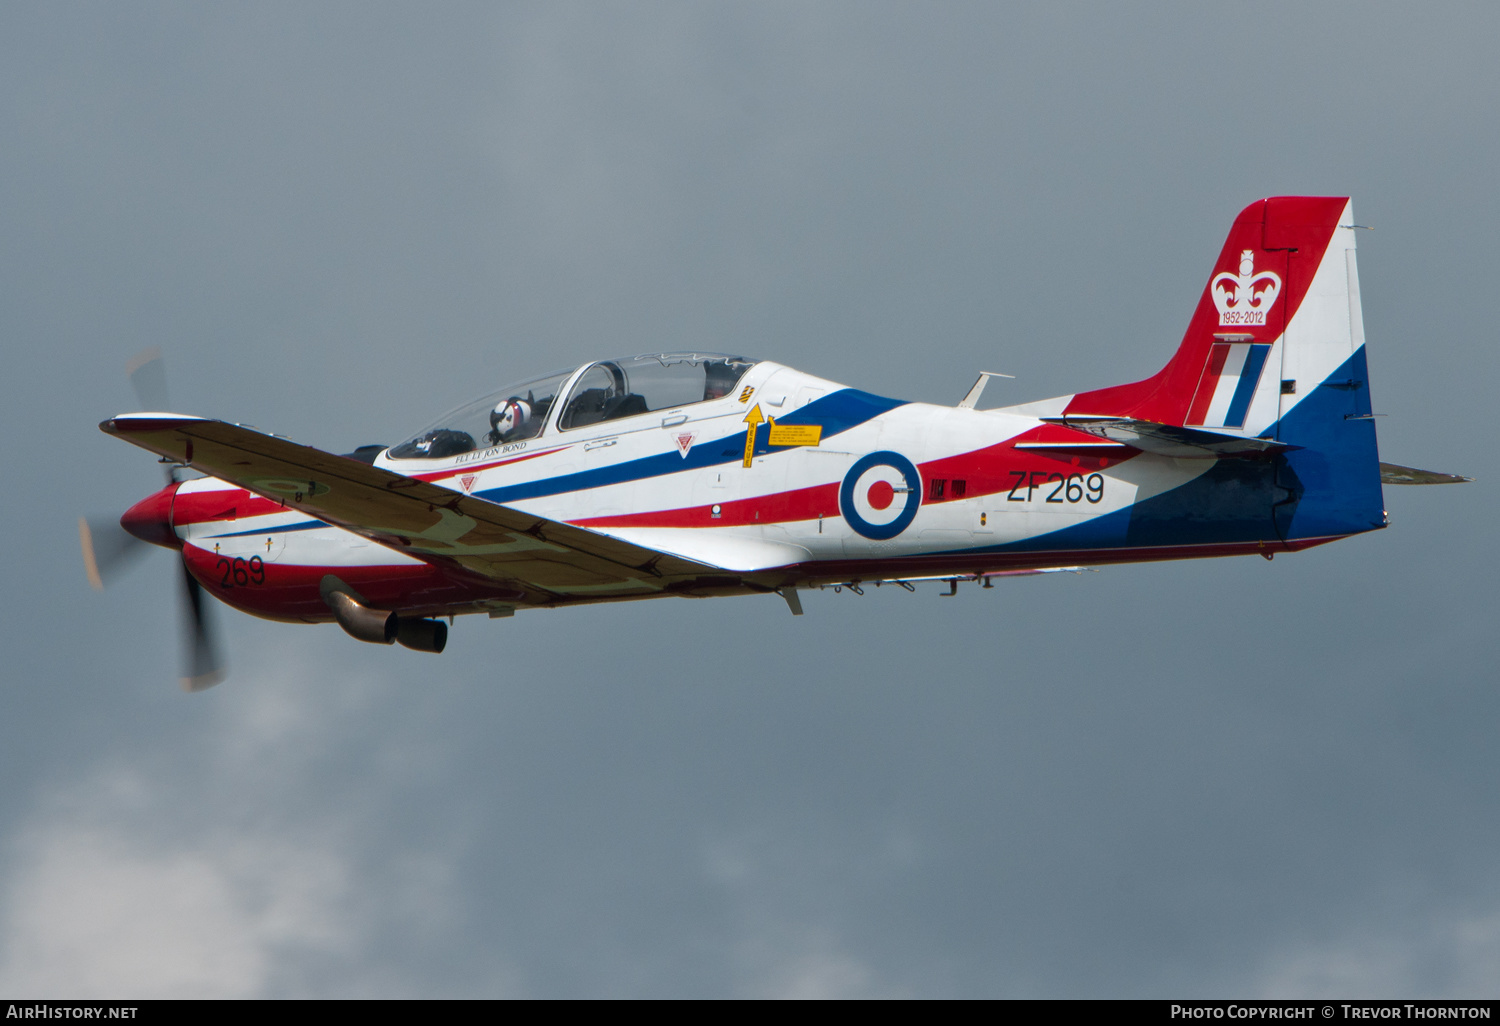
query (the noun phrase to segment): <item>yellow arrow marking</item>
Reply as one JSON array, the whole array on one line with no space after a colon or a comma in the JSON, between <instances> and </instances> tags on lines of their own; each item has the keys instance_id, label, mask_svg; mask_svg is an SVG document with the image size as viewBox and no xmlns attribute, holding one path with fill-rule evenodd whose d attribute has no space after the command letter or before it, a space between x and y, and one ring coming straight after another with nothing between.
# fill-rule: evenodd
<instances>
[{"instance_id":1,"label":"yellow arrow marking","mask_svg":"<svg viewBox=\"0 0 1500 1026\"><path fill-rule=\"evenodd\" d=\"M757 429L764 419L758 403L750 409L743 421L748 425L743 464L744 468L750 468L753 460Z\"/></svg>"}]
</instances>

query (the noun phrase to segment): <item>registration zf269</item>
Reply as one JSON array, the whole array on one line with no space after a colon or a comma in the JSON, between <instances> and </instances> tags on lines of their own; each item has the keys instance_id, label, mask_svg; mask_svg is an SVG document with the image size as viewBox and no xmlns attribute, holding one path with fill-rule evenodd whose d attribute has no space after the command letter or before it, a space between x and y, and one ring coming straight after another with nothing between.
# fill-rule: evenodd
<instances>
[{"instance_id":1,"label":"registration zf269","mask_svg":"<svg viewBox=\"0 0 1500 1026\"><path fill-rule=\"evenodd\" d=\"M1082 501L1095 505L1102 500L1106 479L1098 472L1085 475L1079 473L1065 474L1056 471L1036 470L1014 470L1009 472L1014 482L1007 496L1007 502L1024 502L1035 501L1035 496L1045 493L1042 501L1049 503L1066 503L1075 504Z\"/></svg>"}]
</instances>

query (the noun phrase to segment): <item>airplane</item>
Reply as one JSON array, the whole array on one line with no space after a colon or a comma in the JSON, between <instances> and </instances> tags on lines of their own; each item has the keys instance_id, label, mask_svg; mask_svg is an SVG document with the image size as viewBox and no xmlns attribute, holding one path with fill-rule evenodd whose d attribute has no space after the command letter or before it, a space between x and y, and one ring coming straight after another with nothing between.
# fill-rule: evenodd
<instances>
[{"instance_id":1,"label":"airplane","mask_svg":"<svg viewBox=\"0 0 1500 1026\"><path fill-rule=\"evenodd\" d=\"M1387 526L1381 485L1451 483L1470 479L1381 463L1367 370L1352 207L1348 198L1274 197L1250 204L1236 217L1176 353L1161 371L1141 381L1000 408L978 409L990 371L953 407L885 398L769 361L707 352L658 353L597 361L504 386L439 418L403 442L336 455L235 423L163 412L126 413L104 421L100 430L159 455L170 480L111 525L79 522L87 573L96 586L142 542L177 550L184 569L188 690L202 690L223 678L201 591L251 615L288 622L335 623L357 640L441 653L453 617L673 596L778 595L800 616L802 590L933 581L990 585L1000 577L1158 560L1294 552ZM159 357L134 370L139 393L165 396Z\"/></svg>"}]
</instances>

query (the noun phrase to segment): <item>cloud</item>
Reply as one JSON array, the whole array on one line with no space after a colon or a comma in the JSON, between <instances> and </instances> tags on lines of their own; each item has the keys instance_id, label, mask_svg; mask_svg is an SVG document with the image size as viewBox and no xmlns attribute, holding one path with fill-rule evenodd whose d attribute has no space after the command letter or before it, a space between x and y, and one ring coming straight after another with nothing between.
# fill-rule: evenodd
<instances>
[{"instance_id":1,"label":"cloud","mask_svg":"<svg viewBox=\"0 0 1500 1026\"><path fill-rule=\"evenodd\" d=\"M1227 980L1226 993L1464 989L1497 962L1493 891L1496 653L1484 411L1497 359L1482 286L1495 216L1494 134L1473 131L1500 95L1492 23L1416 12L1282 9L1273 32L1257 103L1281 113L1247 132L1225 129L1222 108L1238 87L1213 41L1240 24L1228 18L1057 10L687 6L475 8L475 16L128 7L103 20L33 4L1 37L5 291L11 401L9 519L30 533L9 552L0 625L9 675L0 722L0 982L22 992L294 995L514 993L579 994L1153 994ZM775 600L625 604L467 623L441 660L226 614L231 641L264 664L190 700L148 689L142 675L171 676L161 636L175 581L161 559L105 598L85 594L71 519L38 515L37 495L79 512L121 507L160 481L158 469L93 428L131 400L119 368L145 345L165 345L183 409L260 424L333 450L395 438L492 381L615 352L698 346L755 353L887 395L953 403L983 366L1022 375L995 395L1016 402L1141 377L1171 353L1232 211L1275 191L1356 194L1361 256L1383 449L1481 478L1462 489L1388 490L1395 529L1293 558L1112 569L1089 579L1041 580L964 597L813 595L800 619ZM1427 908L1379 918L1386 878L1406 870L1432 881Z\"/></svg>"},{"instance_id":2,"label":"cloud","mask_svg":"<svg viewBox=\"0 0 1500 1026\"><path fill-rule=\"evenodd\" d=\"M748 981L743 993L748 997L797 1000L898 998L911 996L908 991L883 982L868 965L847 951L834 939L814 930L799 935L783 936L774 947L758 941L747 954Z\"/></svg>"},{"instance_id":3,"label":"cloud","mask_svg":"<svg viewBox=\"0 0 1500 1026\"><path fill-rule=\"evenodd\" d=\"M839 925L848 912L849 895L840 893L852 878L888 883L913 867L918 859L914 842L906 830L887 825L868 846L853 847L826 837L811 843L805 834L768 824L730 836L722 836L703 847L702 873L731 910L724 932L734 994L753 999L864 999L913 997L913 987L874 966L851 933Z\"/></svg>"},{"instance_id":4,"label":"cloud","mask_svg":"<svg viewBox=\"0 0 1500 1026\"><path fill-rule=\"evenodd\" d=\"M1367 929L1355 931L1332 943L1299 947L1273 957L1256 991L1267 997L1285 998L1350 996L1391 999L1425 997L1493 997L1497 992L1496 968L1500 965L1500 907L1483 912L1462 911L1433 916L1424 924L1418 922L1405 929Z\"/></svg>"},{"instance_id":5,"label":"cloud","mask_svg":"<svg viewBox=\"0 0 1500 1026\"><path fill-rule=\"evenodd\" d=\"M361 805L320 780L317 760L340 748L335 723L348 727L382 690L380 681L329 688L339 671L319 666L314 647L294 640L281 650L303 668L294 676L250 672L217 694L182 701L215 704L201 733L166 745L116 750L40 796L15 832L0 889L0 990L51 997L250 997L408 993L410 988L376 953L392 932L419 938L445 923L450 850L430 836L425 847L392 843L378 801ZM379 770L371 773L372 790L383 790Z\"/></svg>"},{"instance_id":6,"label":"cloud","mask_svg":"<svg viewBox=\"0 0 1500 1026\"><path fill-rule=\"evenodd\" d=\"M349 866L336 852L278 842L274 837L230 834L186 851L163 847L147 828L112 827L85 815L79 819L38 823L24 844L27 853L8 881L3 953L0 957L0 990L54 997L222 998L267 996L285 966L309 954L348 955L354 940L347 907Z\"/></svg>"}]
</instances>

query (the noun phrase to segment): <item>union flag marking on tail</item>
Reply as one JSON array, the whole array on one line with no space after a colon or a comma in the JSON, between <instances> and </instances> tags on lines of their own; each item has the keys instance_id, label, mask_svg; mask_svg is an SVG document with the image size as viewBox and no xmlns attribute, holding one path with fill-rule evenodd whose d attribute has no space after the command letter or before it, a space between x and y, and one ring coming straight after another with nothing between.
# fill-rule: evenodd
<instances>
[{"instance_id":1,"label":"union flag marking on tail","mask_svg":"<svg viewBox=\"0 0 1500 1026\"><path fill-rule=\"evenodd\" d=\"M1271 345L1236 342L1215 342L1212 347L1185 422L1187 426L1242 428L1265 365Z\"/></svg>"}]
</instances>

